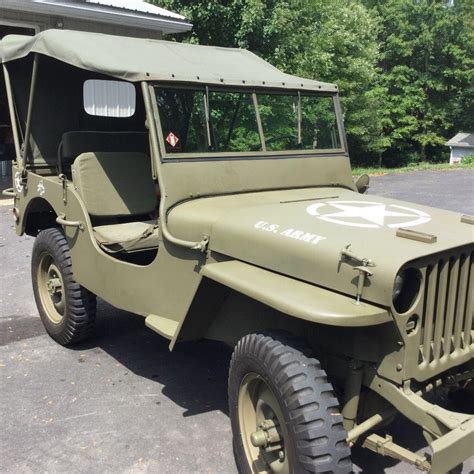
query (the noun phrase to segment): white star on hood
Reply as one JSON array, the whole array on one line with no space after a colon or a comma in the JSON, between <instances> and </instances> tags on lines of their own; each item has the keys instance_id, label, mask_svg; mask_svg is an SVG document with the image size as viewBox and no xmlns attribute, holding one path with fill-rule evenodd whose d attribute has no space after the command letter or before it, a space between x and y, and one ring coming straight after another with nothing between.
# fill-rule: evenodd
<instances>
[{"instance_id":1,"label":"white star on hood","mask_svg":"<svg viewBox=\"0 0 474 474\"><path fill-rule=\"evenodd\" d=\"M399 223L391 223L386 226L393 228L410 226L422 224L428 222L431 218L428 214L422 211L405 207L396 205L389 205L389 207L396 210L389 210L386 204L373 202L347 201L341 201L337 202L319 203L308 207L308 213L315 216L319 219L337 224L350 226L372 228L378 228L384 226L386 218L402 218L395 220ZM320 215L319 209L326 206L330 206L339 210L338 212L329 213Z\"/></svg>"},{"instance_id":2,"label":"white star on hood","mask_svg":"<svg viewBox=\"0 0 474 474\"><path fill-rule=\"evenodd\" d=\"M413 214L409 214L400 212L390 211L386 209L386 205L382 204L371 205L364 207L357 207L349 205L339 204L331 204L334 207L342 211L330 214L326 214L321 217L359 217L365 220L383 227L385 221L385 217L413 217Z\"/></svg>"}]
</instances>

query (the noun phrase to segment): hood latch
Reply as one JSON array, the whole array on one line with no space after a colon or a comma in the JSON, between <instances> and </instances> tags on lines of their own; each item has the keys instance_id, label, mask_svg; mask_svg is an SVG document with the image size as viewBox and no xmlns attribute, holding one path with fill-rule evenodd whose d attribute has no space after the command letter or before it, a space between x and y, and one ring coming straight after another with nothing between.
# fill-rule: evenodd
<instances>
[{"instance_id":1,"label":"hood latch","mask_svg":"<svg viewBox=\"0 0 474 474\"><path fill-rule=\"evenodd\" d=\"M368 268L377 266L372 260L368 258L364 258L360 257L355 254L349 249L351 245L351 243L341 250L341 259L347 259L355 261L362 265L355 266L353 269L359 272L357 286L356 300L356 304L360 304L361 299L366 278L373 275L373 272Z\"/></svg>"}]
</instances>

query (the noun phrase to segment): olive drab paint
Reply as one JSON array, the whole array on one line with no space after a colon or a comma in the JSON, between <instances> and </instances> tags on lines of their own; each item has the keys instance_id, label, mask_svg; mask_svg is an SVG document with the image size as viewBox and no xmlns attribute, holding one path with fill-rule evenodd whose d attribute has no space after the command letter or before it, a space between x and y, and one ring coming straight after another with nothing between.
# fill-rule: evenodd
<instances>
[{"instance_id":1,"label":"olive drab paint","mask_svg":"<svg viewBox=\"0 0 474 474\"><path fill-rule=\"evenodd\" d=\"M10 112L18 109L27 130L27 148L21 149L20 132L14 127L16 156L12 181L17 234L36 235L39 230L53 226L61 228L69 244L75 281L114 306L141 315L148 327L170 340L170 350L180 341L207 337L234 344L244 335L267 329L283 330L305 338L321 361L332 382L341 388L342 413L349 445L358 440L367 448L439 472L446 472L474 454L474 416L447 410L428 402L423 395L437 386L467 382L473 378L474 333L473 329L474 229L471 216L359 193L352 177L337 86L286 75L247 51L77 32L50 30L31 38L11 36L0 41ZM256 106L262 90L287 94L321 94L333 98L339 149L270 151L264 146L265 132L257 112L261 151L168 154L166 146L179 148L184 140L177 132L165 135L156 96L163 87L199 88L205 99L210 90L249 91ZM101 149L83 150L81 160L73 160L72 172L59 168L54 151L45 152L45 143L58 144L65 129L41 133L41 121L55 119L55 89L44 87L45 81L56 80L67 100L81 95L77 85L99 74L133 83L144 114L139 133L147 133L149 177L143 178L144 188L155 178L151 192L160 195L154 211L135 219L123 219L123 203L138 198L125 182L138 172L130 166L124 179L123 196L99 172L114 162ZM431 462L397 445L396 440L375 438L368 430L391 418L399 412L420 426L433 451ZM113 222L100 222L101 216L90 212L86 178L94 174L111 197L93 205L117 210ZM67 126L80 105L76 99L57 126ZM111 247L105 235L113 224L112 237L122 233L122 248ZM115 150L120 156L136 150Z\"/></svg>"}]
</instances>

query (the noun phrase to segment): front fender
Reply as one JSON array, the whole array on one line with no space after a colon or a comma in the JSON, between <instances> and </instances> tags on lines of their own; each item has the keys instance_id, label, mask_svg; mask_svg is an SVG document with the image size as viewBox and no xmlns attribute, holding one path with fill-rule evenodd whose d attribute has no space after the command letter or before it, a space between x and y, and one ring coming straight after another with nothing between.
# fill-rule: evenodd
<instances>
[{"instance_id":1,"label":"front fender","mask_svg":"<svg viewBox=\"0 0 474 474\"><path fill-rule=\"evenodd\" d=\"M326 289L291 278L236 260L213 263L204 266L200 273L204 276L277 310L285 314L308 321L328 325L350 327L371 326L385 323L392 320L390 314L384 309L364 302L356 303L355 299Z\"/></svg>"}]
</instances>

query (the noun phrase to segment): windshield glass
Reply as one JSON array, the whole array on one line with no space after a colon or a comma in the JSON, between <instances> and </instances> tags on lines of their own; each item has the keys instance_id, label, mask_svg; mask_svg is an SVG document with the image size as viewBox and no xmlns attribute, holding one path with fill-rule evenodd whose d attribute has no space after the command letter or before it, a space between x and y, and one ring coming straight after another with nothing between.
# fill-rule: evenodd
<instances>
[{"instance_id":1,"label":"windshield glass","mask_svg":"<svg viewBox=\"0 0 474 474\"><path fill-rule=\"evenodd\" d=\"M341 149L333 96L328 96L291 93L259 93L198 89L185 89L157 87L156 94L166 154L186 153L221 152L233 153L242 152L316 150Z\"/></svg>"}]
</instances>

